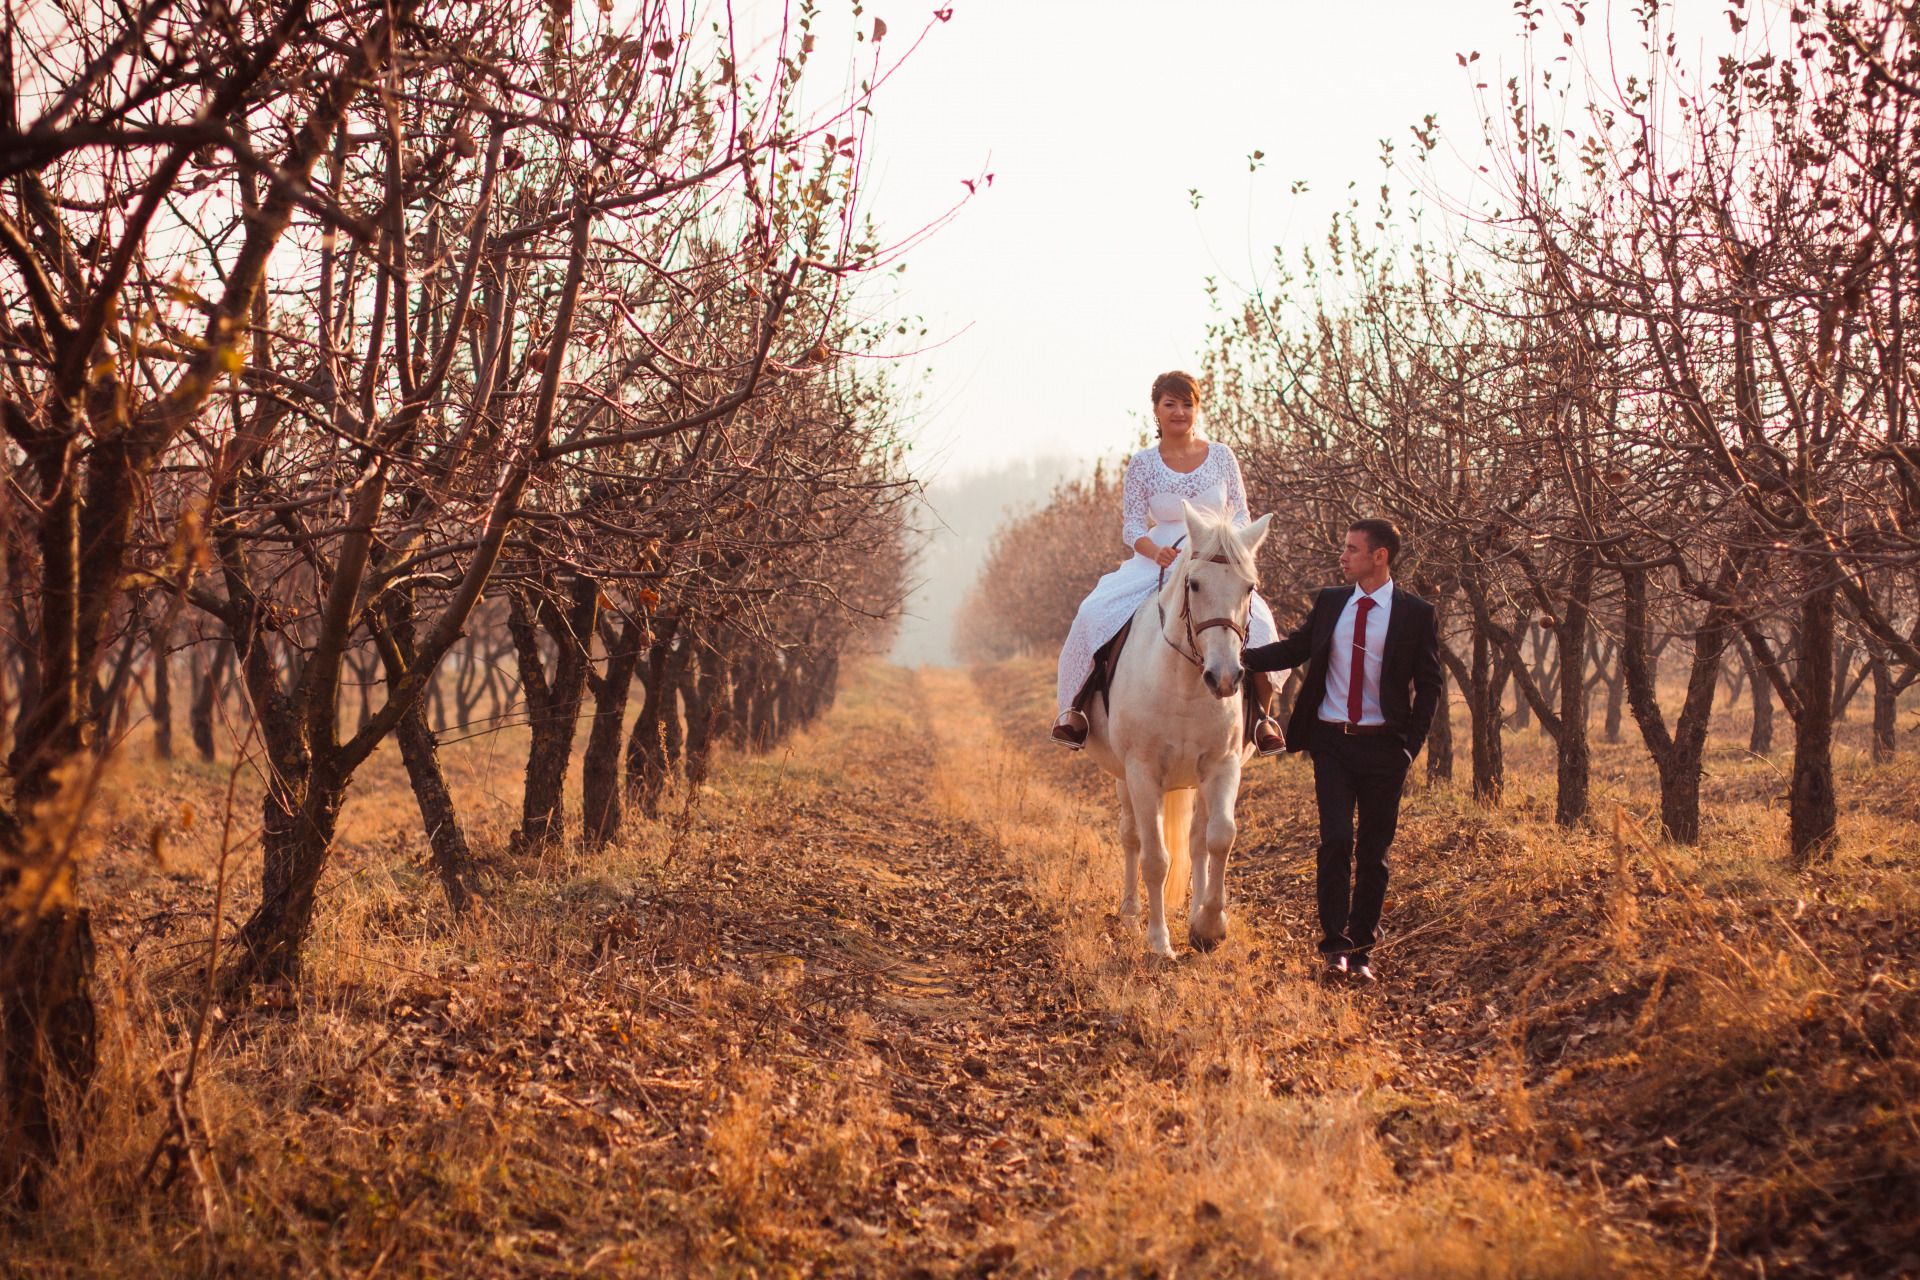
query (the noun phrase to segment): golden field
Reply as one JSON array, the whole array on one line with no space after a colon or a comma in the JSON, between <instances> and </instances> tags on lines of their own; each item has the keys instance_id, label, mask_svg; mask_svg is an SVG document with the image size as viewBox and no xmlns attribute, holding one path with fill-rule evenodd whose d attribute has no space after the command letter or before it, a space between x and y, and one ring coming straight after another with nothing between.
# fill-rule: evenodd
<instances>
[{"instance_id":1,"label":"golden field","mask_svg":"<svg viewBox=\"0 0 1920 1280\"><path fill-rule=\"evenodd\" d=\"M1844 849L1834 865L1802 874L1785 869L1780 759L1748 757L1737 715L1715 725L1702 847L1682 850L1650 839L1653 773L1636 742L1596 746L1592 828L1551 825L1551 746L1528 732L1508 736L1508 804L1494 811L1418 782L1403 812L1377 989L1327 988L1314 981L1311 773L1302 759L1250 766L1230 887L1233 937L1215 954L1152 962L1137 931L1112 915L1120 873L1111 793L1086 763L1046 746L1051 666L1021 660L969 672L872 666L849 678L833 713L770 756L724 758L708 788L602 854L517 862L505 852L523 743L511 730L448 747L447 770L495 889L470 921L446 913L396 754L385 748L354 785L304 988L209 1012L209 1041L190 1091L170 1089L202 1007L224 846L228 934L257 893L257 784L248 768L124 759L85 887L101 940L102 1063L91 1142L63 1166L50 1211L10 1227L5 1274L952 1276L1920 1275L1915 944L1918 768L1840 752ZM174 1106L190 1114L193 1142L154 1149Z\"/></svg>"}]
</instances>

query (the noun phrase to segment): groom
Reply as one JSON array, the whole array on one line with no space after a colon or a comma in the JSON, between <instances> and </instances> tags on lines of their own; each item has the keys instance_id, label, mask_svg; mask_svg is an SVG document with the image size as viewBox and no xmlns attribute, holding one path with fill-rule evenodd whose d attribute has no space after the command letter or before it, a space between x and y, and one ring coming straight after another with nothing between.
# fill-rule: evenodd
<instances>
[{"instance_id":1,"label":"groom","mask_svg":"<svg viewBox=\"0 0 1920 1280\"><path fill-rule=\"evenodd\" d=\"M1250 672L1306 667L1286 733L1288 751L1312 753L1320 831L1316 888L1327 977L1376 981L1370 962L1388 881L1387 851L1395 835L1400 794L1407 771L1424 744L1443 690L1434 605L1395 586L1390 572L1401 547L1400 533L1390 521L1366 518L1350 525L1339 562L1348 586L1322 588L1305 623L1279 642L1242 651L1242 663Z\"/></svg>"}]
</instances>

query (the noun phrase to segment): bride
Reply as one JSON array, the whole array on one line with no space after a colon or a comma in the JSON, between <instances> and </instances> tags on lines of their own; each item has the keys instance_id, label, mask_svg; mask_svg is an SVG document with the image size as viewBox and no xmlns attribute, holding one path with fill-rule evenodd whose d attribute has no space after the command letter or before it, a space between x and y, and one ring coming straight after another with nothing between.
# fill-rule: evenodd
<instances>
[{"instance_id":1,"label":"bride","mask_svg":"<svg viewBox=\"0 0 1920 1280\"><path fill-rule=\"evenodd\" d=\"M1136 554L1102 578L1080 607L1058 661L1058 715L1051 739L1074 750L1083 747L1089 730L1085 710L1096 652L1114 637L1158 586L1164 569L1176 561L1185 533L1181 501L1230 519L1236 528L1249 523L1243 478L1236 458L1228 445L1203 439L1196 426L1200 397L1197 381L1186 372L1165 372L1153 382L1151 396L1160 442L1132 456L1126 468L1123 497L1123 538ZM1276 689L1269 673L1248 672L1248 688L1261 710L1253 728L1256 747L1263 756L1283 751L1285 742L1273 713ZM1246 648L1273 643L1279 639L1269 606L1254 592Z\"/></svg>"}]
</instances>

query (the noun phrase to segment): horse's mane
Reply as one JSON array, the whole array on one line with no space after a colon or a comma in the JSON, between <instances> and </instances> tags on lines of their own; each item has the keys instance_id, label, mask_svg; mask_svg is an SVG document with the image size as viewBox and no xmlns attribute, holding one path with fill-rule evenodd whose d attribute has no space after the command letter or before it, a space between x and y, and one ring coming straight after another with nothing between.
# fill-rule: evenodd
<instances>
[{"instance_id":1,"label":"horse's mane","mask_svg":"<svg viewBox=\"0 0 1920 1280\"><path fill-rule=\"evenodd\" d=\"M1161 589L1160 598L1165 605L1177 605L1185 589L1185 581L1193 563L1216 555L1225 555L1230 566L1242 573L1251 581L1258 582L1258 570L1253 556L1240 542L1230 521L1218 520L1203 514L1198 522L1197 538L1191 535L1184 553Z\"/></svg>"}]
</instances>

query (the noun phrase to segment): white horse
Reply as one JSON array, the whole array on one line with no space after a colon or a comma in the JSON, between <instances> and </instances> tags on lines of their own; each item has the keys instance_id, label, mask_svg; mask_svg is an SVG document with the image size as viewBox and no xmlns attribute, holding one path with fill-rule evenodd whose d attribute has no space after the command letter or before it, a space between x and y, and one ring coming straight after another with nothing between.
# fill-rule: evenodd
<instances>
[{"instance_id":1,"label":"white horse","mask_svg":"<svg viewBox=\"0 0 1920 1280\"><path fill-rule=\"evenodd\" d=\"M1095 698L1089 709L1088 754L1116 779L1125 867L1120 913L1126 918L1138 916L1140 881L1145 880L1149 949L1165 958L1173 955L1166 922L1165 886L1178 882L1181 863L1190 863L1189 940L1196 949L1210 950L1226 937L1224 879L1236 828L1234 811L1243 765L1255 752L1243 733L1240 659L1257 575L1253 556L1268 533L1270 514L1239 529L1183 503L1187 535L1184 549L1159 590L1136 611L1105 699ZM1189 856L1189 849L1205 849L1205 857Z\"/></svg>"}]
</instances>

